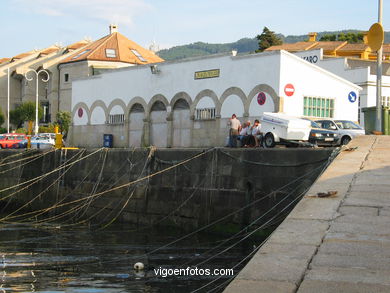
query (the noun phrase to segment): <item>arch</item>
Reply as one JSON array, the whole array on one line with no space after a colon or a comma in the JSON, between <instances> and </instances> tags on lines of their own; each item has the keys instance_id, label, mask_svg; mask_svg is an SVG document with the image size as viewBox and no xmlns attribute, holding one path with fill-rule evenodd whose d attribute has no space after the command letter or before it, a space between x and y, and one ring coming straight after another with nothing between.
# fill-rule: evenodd
<instances>
[{"instance_id":1,"label":"arch","mask_svg":"<svg viewBox=\"0 0 390 293\"><path fill-rule=\"evenodd\" d=\"M190 115L190 104L186 98L186 96L180 95L176 95L175 101L171 101L172 109L172 147L189 147L191 144L191 135L192 121Z\"/></svg>"},{"instance_id":2,"label":"arch","mask_svg":"<svg viewBox=\"0 0 390 293\"><path fill-rule=\"evenodd\" d=\"M86 112L88 124L90 123L91 111L90 112L89 108L86 103L82 102L78 102L73 108L72 115L72 122L73 124L75 120L74 118L79 108L81 108Z\"/></svg>"},{"instance_id":3,"label":"arch","mask_svg":"<svg viewBox=\"0 0 390 293\"><path fill-rule=\"evenodd\" d=\"M143 113L145 112L145 108L139 103L135 103L135 105L134 103L130 109L129 113Z\"/></svg>"},{"instance_id":4,"label":"arch","mask_svg":"<svg viewBox=\"0 0 390 293\"><path fill-rule=\"evenodd\" d=\"M273 101L275 108L275 112L279 112L280 110L280 98L272 87L266 84L262 84L255 86L249 93L247 101L245 105L245 112L249 114L249 108L253 98L254 98L257 93L261 92L265 92L270 95Z\"/></svg>"},{"instance_id":5,"label":"arch","mask_svg":"<svg viewBox=\"0 0 390 293\"><path fill-rule=\"evenodd\" d=\"M90 119L90 125L101 125L105 124L107 120L105 118L105 113L103 108L99 106L98 106L94 108L95 109L91 112Z\"/></svg>"},{"instance_id":6,"label":"arch","mask_svg":"<svg viewBox=\"0 0 390 293\"><path fill-rule=\"evenodd\" d=\"M198 93L194 100L194 101L191 105L190 111L191 109L191 115L194 115L195 113L196 107L200 100L204 97L210 97L213 101L215 105L216 109L216 115L220 115L220 113L221 105L217 95L214 92L214 91L207 89L205 89Z\"/></svg>"},{"instance_id":7,"label":"arch","mask_svg":"<svg viewBox=\"0 0 390 293\"><path fill-rule=\"evenodd\" d=\"M247 98L245 94L241 88L235 87L231 87L224 91L220 98L221 107L222 106L224 102L229 96L234 95L238 96L241 100L244 106L246 104Z\"/></svg>"},{"instance_id":8,"label":"arch","mask_svg":"<svg viewBox=\"0 0 390 293\"><path fill-rule=\"evenodd\" d=\"M91 105L90 112L91 113L93 113L93 111L96 107L100 107L103 108L105 115L105 121L108 121L108 110L106 105L103 101L99 100L97 100ZM89 118L89 123L91 122Z\"/></svg>"},{"instance_id":9,"label":"arch","mask_svg":"<svg viewBox=\"0 0 390 293\"><path fill-rule=\"evenodd\" d=\"M166 106L163 102L158 100L159 101L155 101L152 106L150 110L150 112L157 111L167 111L167 107Z\"/></svg>"},{"instance_id":10,"label":"arch","mask_svg":"<svg viewBox=\"0 0 390 293\"><path fill-rule=\"evenodd\" d=\"M220 114L221 118L230 118L234 112L238 117L244 117L245 113L245 102L247 101L243 101L242 98L234 94L225 97L223 102L221 106L221 112Z\"/></svg>"},{"instance_id":11,"label":"arch","mask_svg":"<svg viewBox=\"0 0 390 293\"><path fill-rule=\"evenodd\" d=\"M248 113L249 117L256 117L258 118L262 116L264 112L274 112L276 107L274 103L274 101L271 97L269 93L265 92L262 93L264 93L266 98L265 100L266 101L261 104L258 103L256 95L255 97L254 97L249 105Z\"/></svg>"},{"instance_id":12,"label":"arch","mask_svg":"<svg viewBox=\"0 0 390 293\"><path fill-rule=\"evenodd\" d=\"M145 106L138 102L134 102L136 103L132 103L130 110L128 112L128 122L129 142L129 146L132 147L139 147L143 145L144 129L145 107Z\"/></svg>"},{"instance_id":13,"label":"arch","mask_svg":"<svg viewBox=\"0 0 390 293\"><path fill-rule=\"evenodd\" d=\"M156 94L150 101L148 105L148 110L146 114L149 119L150 123L150 144L159 147L167 147L168 143L168 131L167 116L169 104L166 98L160 94Z\"/></svg>"},{"instance_id":14,"label":"arch","mask_svg":"<svg viewBox=\"0 0 390 293\"><path fill-rule=\"evenodd\" d=\"M178 99L174 104L172 108L173 112L175 110L185 110L190 109L190 105L186 100L182 99Z\"/></svg>"},{"instance_id":15,"label":"arch","mask_svg":"<svg viewBox=\"0 0 390 293\"><path fill-rule=\"evenodd\" d=\"M175 105L179 100L186 101L189 107L191 106L192 102L192 100L190 96L185 92L180 92L175 94L170 103L172 109L174 109Z\"/></svg>"},{"instance_id":16,"label":"arch","mask_svg":"<svg viewBox=\"0 0 390 293\"><path fill-rule=\"evenodd\" d=\"M122 108L123 112L123 113L127 113L126 112L127 107L123 100L119 99L114 99L110 104L107 109L107 113L110 114L112 110L115 106L118 106Z\"/></svg>"},{"instance_id":17,"label":"arch","mask_svg":"<svg viewBox=\"0 0 390 293\"><path fill-rule=\"evenodd\" d=\"M145 113L148 107L147 103L144 101L146 100L141 97L137 96L137 97L132 98L128 104L126 108L126 112L124 113L128 113L125 115L129 115L130 112L132 108L135 104L140 104L143 108Z\"/></svg>"},{"instance_id":18,"label":"arch","mask_svg":"<svg viewBox=\"0 0 390 293\"><path fill-rule=\"evenodd\" d=\"M149 102L147 108L146 114L149 116L152 108L155 102L159 101L163 103L166 108L169 106L169 102L168 101L162 94L158 94L154 96L153 96L151 100Z\"/></svg>"}]
</instances>

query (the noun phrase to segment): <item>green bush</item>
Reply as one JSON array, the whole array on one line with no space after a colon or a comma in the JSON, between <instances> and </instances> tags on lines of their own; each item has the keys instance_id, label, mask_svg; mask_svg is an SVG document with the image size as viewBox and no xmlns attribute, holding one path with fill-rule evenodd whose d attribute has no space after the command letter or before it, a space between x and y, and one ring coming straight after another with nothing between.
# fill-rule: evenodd
<instances>
[{"instance_id":1,"label":"green bush","mask_svg":"<svg viewBox=\"0 0 390 293\"><path fill-rule=\"evenodd\" d=\"M55 128L56 124L50 124L47 126L39 126L39 128L38 132L41 133L55 133Z\"/></svg>"},{"instance_id":2,"label":"green bush","mask_svg":"<svg viewBox=\"0 0 390 293\"><path fill-rule=\"evenodd\" d=\"M24 128L19 128L15 130L15 133L22 133L27 134L27 130Z\"/></svg>"},{"instance_id":3,"label":"green bush","mask_svg":"<svg viewBox=\"0 0 390 293\"><path fill-rule=\"evenodd\" d=\"M7 129L2 127L0 127L0 134L7 133Z\"/></svg>"}]
</instances>

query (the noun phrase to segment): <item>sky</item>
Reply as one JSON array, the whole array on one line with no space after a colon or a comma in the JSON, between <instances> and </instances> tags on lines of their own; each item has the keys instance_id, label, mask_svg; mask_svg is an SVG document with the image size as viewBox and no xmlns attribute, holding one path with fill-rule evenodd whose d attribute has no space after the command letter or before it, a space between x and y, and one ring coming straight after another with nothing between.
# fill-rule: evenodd
<instances>
[{"instance_id":1,"label":"sky","mask_svg":"<svg viewBox=\"0 0 390 293\"><path fill-rule=\"evenodd\" d=\"M330 0L324 1L310 0L145 0L0 0L0 40L0 58L12 56L35 49L41 49L56 44L65 46L86 38L96 40L108 34L110 23L118 24L119 32L147 49L154 40L162 48L187 44L199 41L210 43L224 43L233 42L245 37L254 37L262 32L264 25L274 32L286 35L303 35L309 32L332 31L347 29L369 30L370 26L378 20L378 0L357 1L353 0ZM385 31L390 31L390 0L383 0L383 24Z\"/></svg>"}]
</instances>

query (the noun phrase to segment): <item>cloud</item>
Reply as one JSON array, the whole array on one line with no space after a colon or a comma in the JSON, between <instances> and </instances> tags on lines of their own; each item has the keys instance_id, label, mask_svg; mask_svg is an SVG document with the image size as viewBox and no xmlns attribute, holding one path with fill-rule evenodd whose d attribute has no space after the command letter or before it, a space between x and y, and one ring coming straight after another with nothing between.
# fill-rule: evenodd
<instances>
[{"instance_id":1,"label":"cloud","mask_svg":"<svg viewBox=\"0 0 390 293\"><path fill-rule=\"evenodd\" d=\"M64 17L71 16L79 18L81 17L112 23L114 23L131 27L133 24L133 18L138 15L148 12L152 9L151 5L146 3L145 0L95 0L91 1L69 0L13 0L13 3L17 9L22 9L29 13L50 16L62 16Z\"/></svg>"}]
</instances>

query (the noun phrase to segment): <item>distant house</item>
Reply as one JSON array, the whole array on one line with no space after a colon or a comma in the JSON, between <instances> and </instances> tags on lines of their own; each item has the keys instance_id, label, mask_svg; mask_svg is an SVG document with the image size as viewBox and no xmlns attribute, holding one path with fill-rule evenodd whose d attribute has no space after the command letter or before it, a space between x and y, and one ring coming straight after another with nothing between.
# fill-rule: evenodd
<instances>
[{"instance_id":1,"label":"distant house","mask_svg":"<svg viewBox=\"0 0 390 293\"><path fill-rule=\"evenodd\" d=\"M317 33L308 33L308 41L304 41L293 43L287 43L280 45L268 47L265 51L271 51L284 50L288 51L292 53L303 51L313 50L318 49L322 49L324 57L344 57L357 58L363 60L376 60L376 53L371 50L367 43L367 37L368 36L364 35L364 43L354 44L350 44L346 41L316 41ZM384 60L390 60L390 44L383 44L383 54Z\"/></svg>"},{"instance_id":2,"label":"distant house","mask_svg":"<svg viewBox=\"0 0 390 293\"><path fill-rule=\"evenodd\" d=\"M42 124L53 122L58 111L71 111L71 95L72 81L90 76L97 75L104 71L125 67L165 61L152 52L131 41L117 31L117 26L110 24L110 34L94 42L83 40L65 47L53 46L40 50L36 50L20 54L13 57L0 59L0 106L5 114L7 109L7 92L8 68L10 72L10 106L11 110L21 103L27 101L35 101L36 90L35 81L28 81L25 76L28 71L32 69L38 71L44 69L49 73L49 80L46 84L40 78L47 78L43 72L40 76L38 87L39 101L44 110L44 116L40 122ZM33 73L29 73L31 78Z\"/></svg>"},{"instance_id":3,"label":"distant house","mask_svg":"<svg viewBox=\"0 0 390 293\"><path fill-rule=\"evenodd\" d=\"M99 74L105 71L125 67L153 63L163 62L164 60L159 57L152 52L144 48L132 41L128 39L117 31L116 25L110 25L110 34L92 43L85 47L81 51L71 55L67 58L60 62L58 67L60 76L60 92L59 96L60 106L60 110L71 111L71 97L72 81L82 78Z\"/></svg>"}]
</instances>

